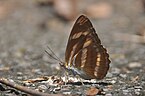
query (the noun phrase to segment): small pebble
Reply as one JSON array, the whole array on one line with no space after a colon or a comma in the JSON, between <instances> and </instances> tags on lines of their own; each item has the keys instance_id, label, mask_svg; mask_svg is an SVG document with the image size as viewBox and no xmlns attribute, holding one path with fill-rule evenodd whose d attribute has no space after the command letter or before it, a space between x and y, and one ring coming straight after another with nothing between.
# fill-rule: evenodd
<instances>
[{"instance_id":1,"label":"small pebble","mask_svg":"<svg viewBox=\"0 0 145 96\"><path fill-rule=\"evenodd\" d=\"M123 94L126 95L129 93L129 90L123 90Z\"/></svg>"},{"instance_id":2,"label":"small pebble","mask_svg":"<svg viewBox=\"0 0 145 96\"><path fill-rule=\"evenodd\" d=\"M141 91L141 89L135 89L135 91Z\"/></svg>"},{"instance_id":3,"label":"small pebble","mask_svg":"<svg viewBox=\"0 0 145 96\"><path fill-rule=\"evenodd\" d=\"M111 81L112 85L113 84L117 82L114 80Z\"/></svg>"},{"instance_id":4,"label":"small pebble","mask_svg":"<svg viewBox=\"0 0 145 96\"><path fill-rule=\"evenodd\" d=\"M16 52L15 52L14 56L18 58L20 58L24 55L19 51L18 51Z\"/></svg>"},{"instance_id":5,"label":"small pebble","mask_svg":"<svg viewBox=\"0 0 145 96\"><path fill-rule=\"evenodd\" d=\"M115 74L120 74L121 70L118 68L113 68L112 72L110 73Z\"/></svg>"},{"instance_id":6,"label":"small pebble","mask_svg":"<svg viewBox=\"0 0 145 96\"><path fill-rule=\"evenodd\" d=\"M86 90L86 95L89 96L94 96L101 92L101 90L94 87L90 87L90 88Z\"/></svg>"},{"instance_id":7,"label":"small pebble","mask_svg":"<svg viewBox=\"0 0 145 96\"><path fill-rule=\"evenodd\" d=\"M22 76L23 75L22 72L17 72L17 76Z\"/></svg>"},{"instance_id":8,"label":"small pebble","mask_svg":"<svg viewBox=\"0 0 145 96\"><path fill-rule=\"evenodd\" d=\"M141 93L137 91L137 93L135 90L135 94L139 96L140 94Z\"/></svg>"},{"instance_id":9,"label":"small pebble","mask_svg":"<svg viewBox=\"0 0 145 96\"><path fill-rule=\"evenodd\" d=\"M135 89L135 93L136 95L140 95L140 93L141 89Z\"/></svg>"},{"instance_id":10,"label":"small pebble","mask_svg":"<svg viewBox=\"0 0 145 96\"><path fill-rule=\"evenodd\" d=\"M120 74L120 78L121 77L125 79L127 76L126 74Z\"/></svg>"},{"instance_id":11,"label":"small pebble","mask_svg":"<svg viewBox=\"0 0 145 96\"><path fill-rule=\"evenodd\" d=\"M24 77L18 76L17 79L22 80L23 78Z\"/></svg>"},{"instance_id":12,"label":"small pebble","mask_svg":"<svg viewBox=\"0 0 145 96\"><path fill-rule=\"evenodd\" d=\"M48 89L45 85L42 85L38 86L39 91L44 92Z\"/></svg>"},{"instance_id":13,"label":"small pebble","mask_svg":"<svg viewBox=\"0 0 145 96\"><path fill-rule=\"evenodd\" d=\"M105 76L108 77L113 77L113 74L111 73L109 73Z\"/></svg>"},{"instance_id":14,"label":"small pebble","mask_svg":"<svg viewBox=\"0 0 145 96\"><path fill-rule=\"evenodd\" d=\"M72 92L63 92L63 94L68 95L72 94L70 93Z\"/></svg>"},{"instance_id":15,"label":"small pebble","mask_svg":"<svg viewBox=\"0 0 145 96\"><path fill-rule=\"evenodd\" d=\"M42 75L40 74L42 74L41 69L36 69L31 71L35 72L34 73Z\"/></svg>"},{"instance_id":16,"label":"small pebble","mask_svg":"<svg viewBox=\"0 0 145 96\"><path fill-rule=\"evenodd\" d=\"M104 95L106 96L114 96L110 93L106 94Z\"/></svg>"},{"instance_id":17,"label":"small pebble","mask_svg":"<svg viewBox=\"0 0 145 96\"><path fill-rule=\"evenodd\" d=\"M138 89L143 89L142 86L136 86L133 88Z\"/></svg>"},{"instance_id":18,"label":"small pebble","mask_svg":"<svg viewBox=\"0 0 145 96\"><path fill-rule=\"evenodd\" d=\"M105 88L102 90L106 92L110 90L108 88Z\"/></svg>"},{"instance_id":19,"label":"small pebble","mask_svg":"<svg viewBox=\"0 0 145 96\"><path fill-rule=\"evenodd\" d=\"M24 85L29 86L32 84L30 83L24 83Z\"/></svg>"},{"instance_id":20,"label":"small pebble","mask_svg":"<svg viewBox=\"0 0 145 96\"><path fill-rule=\"evenodd\" d=\"M129 90L134 90L134 88L132 87L130 88L127 89Z\"/></svg>"},{"instance_id":21,"label":"small pebble","mask_svg":"<svg viewBox=\"0 0 145 96\"><path fill-rule=\"evenodd\" d=\"M129 63L128 67L131 68L141 68L142 66L142 64L138 62L133 62Z\"/></svg>"},{"instance_id":22,"label":"small pebble","mask_svg":"<svg viewBox=\"0 0 145 96\"><path fill-rule=\"evenodd\" d=\"M125 82L119 80L119 82L118 80L119 84L125 84Z\"/></svg>"},{"instance_id":23,"label":"small pebble","mask_svg":"<svg viewBox=\"0 0 145 96\"><path fill-rule=\"evenodd\" d=\"M12 83L14 83L14 80L10 79L8 80Z\"/></svg>"},{"instance_id":24,"label":"small pebble","mask_svg":"<svg viewBox=\"0 0 145 96\"><path fill-rule=\"evenodd\" d=\"M55 87L53 91L60 91L61 89L61 87L57 87L56 89Z\"/></svg>"}]
</instances>

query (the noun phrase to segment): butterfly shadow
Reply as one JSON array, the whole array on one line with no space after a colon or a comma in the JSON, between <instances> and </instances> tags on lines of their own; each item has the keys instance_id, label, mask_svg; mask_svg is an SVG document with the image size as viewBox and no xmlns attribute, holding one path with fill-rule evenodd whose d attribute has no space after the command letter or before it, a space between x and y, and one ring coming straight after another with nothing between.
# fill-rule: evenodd
<instances>
[{"instance_id":1,"label":"butterfly shadow","mask_svg":"<svg viewBox=\"0 0 145 96\"><path fill-rule=\"evenodd\" d=\"M100 85L105 86L112 85L112 83L108 82L94 82L96 83L92 82L88 82L86 81L84 82L68 82L65 84L75 85L79 85L77 86L82 85L94 85L95 84L96 85Z\"/></svg>"}]
</instances>

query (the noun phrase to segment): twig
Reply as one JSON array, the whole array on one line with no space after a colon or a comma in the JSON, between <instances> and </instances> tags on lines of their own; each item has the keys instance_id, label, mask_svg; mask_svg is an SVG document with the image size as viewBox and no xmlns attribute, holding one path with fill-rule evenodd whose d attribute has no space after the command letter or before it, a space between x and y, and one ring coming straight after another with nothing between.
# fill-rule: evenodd
<instances>
[{"instance_id":1,"label":"twig","mask_svg":"<svg viewBox=\"0 0 145 96\"><path fill-rule=\"evenodd\" d=\"M8 86L16 89L31 95L34 96L64 96L60 94L50 94L39 92L35 90L30 89L26 87L13 83L4 78L0 78L0 83L1 83Z\"/></svg>"},{"instance_id":2,"label":"twig","mask_svg":"<svg viewBox=\"0 0 145 96\"><path fill-rule=\"evenodd\" d=\"M4 68L0 68L0 71L7 71L11 69L8 67L2 67Z\"/></svg>"}]
</instances>

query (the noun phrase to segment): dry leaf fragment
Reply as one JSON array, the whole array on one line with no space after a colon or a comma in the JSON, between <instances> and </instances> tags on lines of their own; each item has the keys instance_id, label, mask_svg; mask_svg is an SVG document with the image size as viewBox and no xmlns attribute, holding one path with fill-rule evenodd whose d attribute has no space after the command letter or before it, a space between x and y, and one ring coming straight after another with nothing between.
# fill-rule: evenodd
<instances>
[{"instance_id":1,"label":"dry leaf fragment","mask_svg":"<svg viewBox=\"0 0 145 96\"><path fill-rule=\"evenodd\" d=\"M92 4L86 8L85 12L89 17L96 18L105 18L109 17L112 13L112 8L110 4L104 2L100 2L102 3Z\"/></svg>"},{"instance_id":2,"label":"dry leaf fragment","mask_svg":"<svg viewBox=\"0 0 145 96\"><path fill-rule=\"evenodd\" d=\"M1 69L0 67L0 71L7 71L11 69L8 67L2 67Z\"/></svg>"},{"instance_id":3,"label":"dry leaf fragment","mask_svg":"<svg viewBox=\"0 0 145 96\"><path fill-rule=\"evenodd\" d=\"M27 83L33 83L37 82L46 81L51 78L49 77L45 77L47 76L43 77L33 79L30 79L22 82Z\"/></svg>"},{"instance_id":4,"label":"dry leaf fragment","mask_svg":"<svg viewBox=\"0 0 145 96\"><path fill-rule=\"evenodd\" d=\"M72 20L76 17L77 13L77 8L76 3L77 5L76 0L54 0L54 8L59 16L60 16L67 20Z\"/></svg>"},{"instance_id":5,"label":"dry leaf fragment","mask_svg":"<svg viewBox=\"0 0 145 96\"><path fill-rule=\"evenodd\" d=\"M89 96L95 96L101 92L101 90L94 87L92 87L87 90L86 91L86 95Z\"/></svg>"},{"instance_id":6,"label":"dry leaf fragment","mask_svg":"<svg viewBox=\"0 0 145 96\"><path fill-rule=\"evenodd\" d=\"M133 78L131 82L132 83L133 83L138 80L139 80L139 76L137 76Z\"/></svg>"},{"instance_id":7,"label":"dry leaf fragment","mask_svg":"<svg viewBox=\"0 0 145 96\"><path fill-rule=\"evenodd\" d=\"M113 85L109 85L107 86L108 90L112 90L113 89Z\"/></svg>"}]
</instances>

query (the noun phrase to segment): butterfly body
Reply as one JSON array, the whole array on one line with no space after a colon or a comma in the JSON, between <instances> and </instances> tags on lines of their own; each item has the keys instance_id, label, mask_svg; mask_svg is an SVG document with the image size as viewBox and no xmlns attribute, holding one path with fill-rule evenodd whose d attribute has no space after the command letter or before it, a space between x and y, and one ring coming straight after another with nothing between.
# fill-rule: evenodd
<instances>
[{"instance_id":1,"label":"butterfly body","mask_svg":"<svg viewBox=\"0 0 145 96\"><path fill-rule=\"evenodd\" d=\"M68 68L65 68L67 71L68 72L74 75L75 77L77 75L84 79L88 79L86 80L93 79L91 78L81 69L76 68L72 66Z\"/></svg>"},{"instance_id":2,"label":"butterfly body","mask_svg":"<svg viewBox=\"0 0 145 96\"><path fill-rule=\"evenodd\" d=\"M109 59L109 54L108 54L106 49L101 45L101 42L98 36L95 31L91 22L86 16L82 15L76 20L76 21L71 32L66 49L65 56L65 63L61 65L67 70L75 75L79 75L81 78L86 79L103 79L106 75L109 68L109 63L111 62Z\"/></svg>"}]
</instances>

